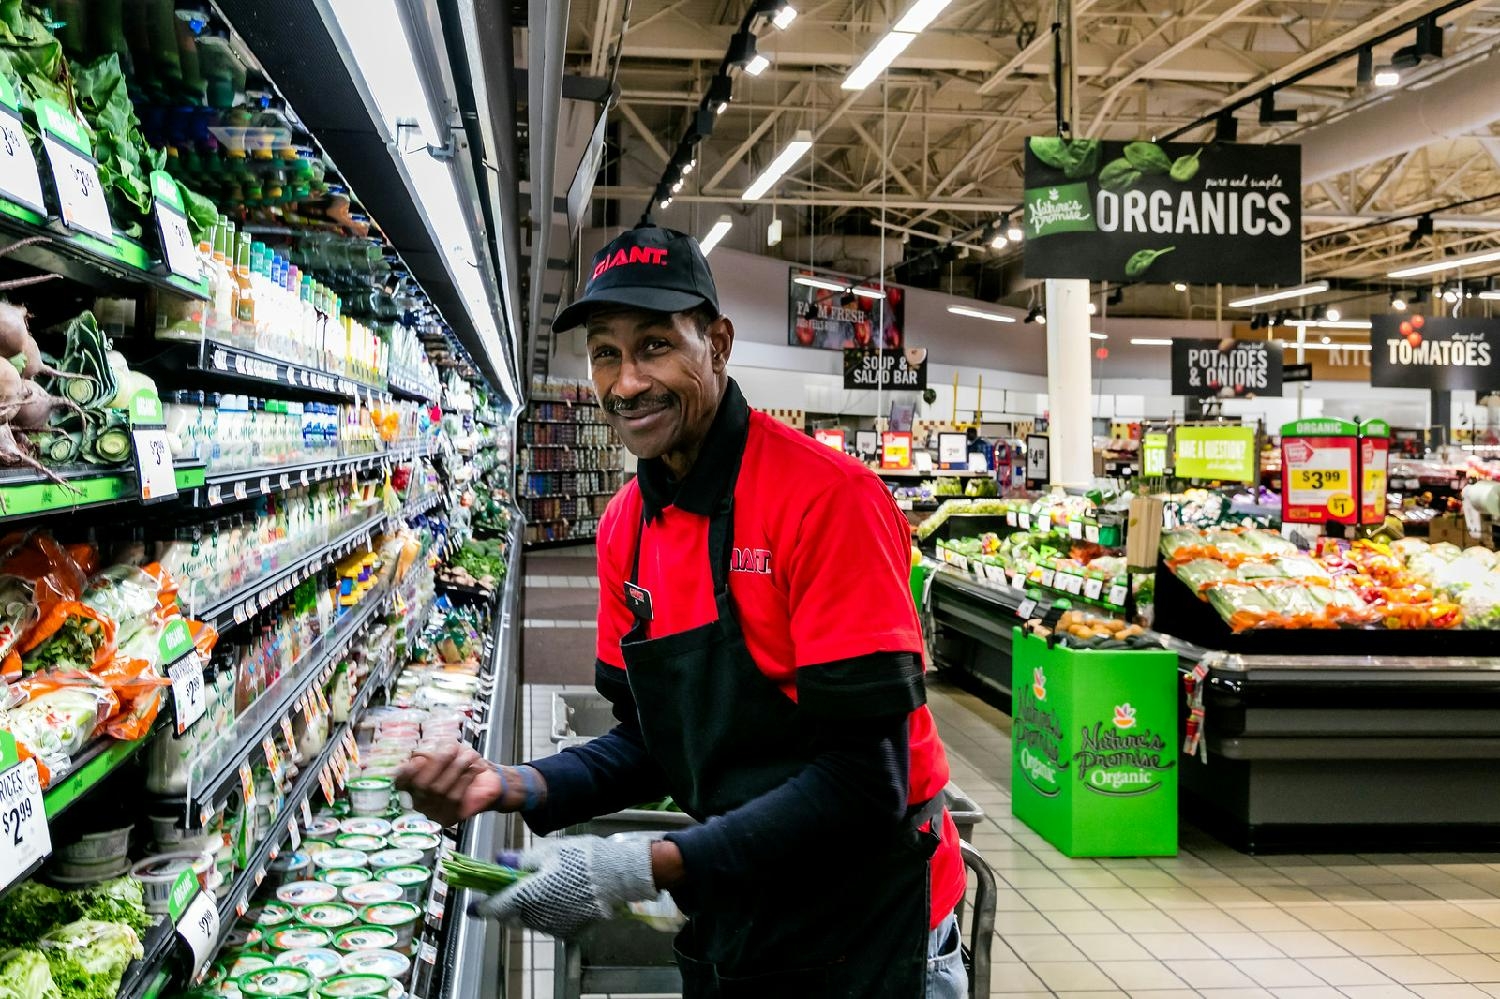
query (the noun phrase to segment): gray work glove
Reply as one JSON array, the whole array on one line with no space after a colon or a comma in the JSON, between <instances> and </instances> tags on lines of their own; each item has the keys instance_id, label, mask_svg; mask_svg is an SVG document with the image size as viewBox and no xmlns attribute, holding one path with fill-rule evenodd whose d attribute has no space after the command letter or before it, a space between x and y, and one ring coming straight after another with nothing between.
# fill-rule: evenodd
<instances>
[{"instance_id":1,"label":"gray work glove","mask_svg":"<svg viewBox=\"0 0 1500 999\"><path fill-rule=\"evenodd\" d=\"M658 896L651 869L651 839L626 835L607 839L595 836L576 836L545 841L519 857L519 869L531 873L501 894L486 897L472 908L477 914L526 927L558 938L571 938L595 922L611 918L628 903L654 899Z\"/></svg>"}]
</instances>

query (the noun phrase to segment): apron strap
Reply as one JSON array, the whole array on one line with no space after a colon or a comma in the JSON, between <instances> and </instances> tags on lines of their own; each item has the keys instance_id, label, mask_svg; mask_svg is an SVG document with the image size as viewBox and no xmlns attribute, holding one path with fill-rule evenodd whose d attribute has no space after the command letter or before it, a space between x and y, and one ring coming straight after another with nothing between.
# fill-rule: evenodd
<instances>
[{"instance_id":1,"label":"apron strap","mask_svg":"<svg viewBox=\"0 0 1500 999\"><path fill-rule=\"evenodd\" d=\"M940 793L922 803L908 807L906 818L906 828L911 831L917 831L929 822L934 823L934 831L939 830L937 825L946 807L946 796Z\"/></svg>"}]
</instances>

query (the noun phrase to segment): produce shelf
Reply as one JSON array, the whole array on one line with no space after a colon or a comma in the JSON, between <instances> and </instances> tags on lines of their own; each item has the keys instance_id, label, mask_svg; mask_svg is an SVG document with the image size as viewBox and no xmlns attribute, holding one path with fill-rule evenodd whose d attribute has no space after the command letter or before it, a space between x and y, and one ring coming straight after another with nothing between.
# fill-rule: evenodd
<instances>
[{"instance_id":1,"label":"produce shelf","mask_svg":"<svg viewBox=\"0 0 1500 999\"><path fill-rule=\"evenodd\" d=\"M921 480L943 478L989 478L996 474L992 471L975 471L964 469L923 471L915 469L872 469L881 479L917 479Z\"/></svg>"},{"instance_id":2,"label":"produce shelf","mask_svg":"<svg viewBox=\"0 0 1500 999\"><path fill-rule=\"evenodd\" d=\"M142 936L143 956L128 966L116 994L116 999L142 999L160 994L160 988L166 984L167 978L163 969L175 949L176 937L175 927L169 918L164 918Z\"/></svg>"},{"instance_id":3,"label":"produce shelf","mask_svg":"<svg viewBox=\"0 0 1500 999\"><path fill-rule=\"evenodd\" d=\"M210 624L221 633L234 625L242 622L309 577L313 572L342 557L366 541L383 527L386 518L382 515L367 519L335 538L326 545L305 555L276 571L260 578L232 594L206 606L199 606L185 588L178 596L188 617Z\"/></svg>"},{"instance_id":4,"label":"produce shelf","mask_svg":"<svg viewBox=\"0 0 1500 999\"><path fill-rule=\"evenodd\" d=\"M27 238L42 237L41 241L21 248L7 255L7 259L17 261L50 273L56 273L106 294L135 294L143 285L190 299L205 300L209 294L206 279L195 282L165 273L165 266L153 260L143 246L117 232L112 243L78 232L65 229L59 219L46 218L22 206L0 198L0 246L10 245Z\"/></svg>"},{"instance_id":5,"label":"produce shelf","mask_svg":"<svg viewBox=\"0 0 1500 999\"><path fill-rule=\"evenodd\" d=\"M230 742L233 748L218 753L218 763L214 771L195 784L191 784L186 795L161 797L173 806L180 805L189 817L201 817L228 794L230 788L237 779L239 766L259 752L263 740L274 731L279 721L293 710L296 703L314 684L325 680L335 662L374 619L389 606L392 590L389 585L380 592L368 595L355 609L347 614L302 655L289 676L285 675L256 701L252 710L241 717L218 743Z\"/></svg>"},{"instance_id":6,"label":"produce shelf","mask_svg":"<svg viewBox=\"0 0 1500 999\"><path fill-rule=\"evenodd\" d=\"M390 516L394 526L398 526L411 518L425 513L441 504L443 497L441 493L431 493L413 499L404 504L400 510Z\"/></svg>"},{"instance_id":7,"label":"produce shelf","mask_svg":"<svg viewBox=\"0 0 1500 999\"><path fill-rule=\"evenodd\" d=\"M389 384L389 391L393 397L430 404L435 401L434 397L428 393L414 386L408 386L397 380L392 379Z\"/></svg>"},{"instance_id":8,"label":"produce shelf","mask_svg":"<svg viewBox=\"0 0 1500 999\"><path fill-rule=\"evenodd\" d=\"M57 818L73 805L93 791L103 780L129 760L151 740L152 732L140 739L126 742L109 739L100 740L88 747L75 759L72 769L60 778L54 776L52 784L43 794L46 817L51 821Z\"/></svg>"},{"instance_id":9,"label":"produce shelf","mask_svg":"<svg viewBox=\"0 0 1500 999\"><path fill-rule=\"evenodd\" d=\"M191 499L195 507L202 508L267 496L290 489L373 469L384 463L404 464L432 454L431 441L424 441L419 443L362 455L337 457L330 456L299 463L221 473L206 477L199 488L194 490Z\"/></svg>"},{"instance_id":10,"label":"produce shelf","mask_svg":"<svg viewBox=\"0 0 1500 999\"><path fill-rule=\"evenodd\" d=\"M256 388L272 385L294 390L301 395L345 401L353 397L357 390L362 397L371 393L384 397L389 394L384 386L372 385L206 338L201 344L185 344L181 349L169 350L161 356L153 367L180 375L207 376L223 381L237 382Z\"/></svg>"},{"instance_id":11,"label":"produce shelf","mask_svg":"<svg viewBox=\"0 0 1500 999\"><path fill-rule=\"evenodd\" d=\"M53 470L69 487L61 486L28 469L7 469L0 472L0 522L35 516L136 501L140 498L138 479L133 467L104 470L91 464ZM200 464L175 468L179 494L195 489L204 482L204 469Z\"/></svg>"}]
</instances>

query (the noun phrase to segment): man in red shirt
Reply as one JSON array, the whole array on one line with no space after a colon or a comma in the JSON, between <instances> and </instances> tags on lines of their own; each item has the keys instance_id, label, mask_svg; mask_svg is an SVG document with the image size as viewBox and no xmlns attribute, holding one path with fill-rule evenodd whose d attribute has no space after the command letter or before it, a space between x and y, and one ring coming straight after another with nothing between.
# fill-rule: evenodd
<instances>
[{"instance_id":1,"label":"man in red shirt","mask_svg":"<svg viewBox=\"0 0 1500 999\"><path fill-rule=\"evenodd\" d=\"M735 329L719 310L712 275L695 239L670 230L644 226L624 233L596 256L584 295L557 317L554 329L586 325L592 376L607 419L640 462L638 478L614 497L600 525L597 687L613 703L618 726L598 740L516 768L489 766L469 749L421 750L397 778L427 813L447 824L487 808L519 812L539 835L669 794L698 824L653 841L569 837L549 841L521 859L531 874L480 910L564 938L627 904L668 890L689 920L676 945L687 999L956 999L967 994L954 911L966 884L955 826L943 806L948 764L925 700L921 635L908 584L910 543L906 522L881 481L862 465L750 409L727 370Z\"/></svg>"}]
</instances>

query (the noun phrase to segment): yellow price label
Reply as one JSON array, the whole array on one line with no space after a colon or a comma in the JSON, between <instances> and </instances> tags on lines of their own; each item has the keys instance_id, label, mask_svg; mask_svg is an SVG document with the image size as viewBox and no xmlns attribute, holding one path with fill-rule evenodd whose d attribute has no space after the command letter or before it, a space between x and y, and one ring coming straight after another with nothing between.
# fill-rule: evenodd
<instances>
[{"instance_id":1,"label":"yellow price label","mask_svg":"<svg viewBox=\"0 0 1500 999\"><path fill-rule=\"evenodd\" d=\"M1292 472L1291 481L1293 489L1314 490L1348 489L1349 485L1349 473L1347 469L1297 469Z\"/></svg>"},{"instance_id":2,"label":"yellow price label","mask_svg":"<svg viewBox=\"0 0 1500 999\"><path fill-rule=\"evenodd\" d=\"M1330 514L1336 517L1347 517L1354 511L1354 502L1352 497L1347 494L1339 493L1331 497L1328 502L1327 507Z\"/></svg>"},{"instance_id":3,"label":"yellow price label","mask_svg":"<svg viewBox=\"0 0 1500 999\"><path fill-rule=\"evenodd\" d=\"M1366 469L1364 473L1364 488L1366 492L1383 491L1385 487L1387 476L1386 470L1378 469Z\"/></svg>"}]
</instances>

